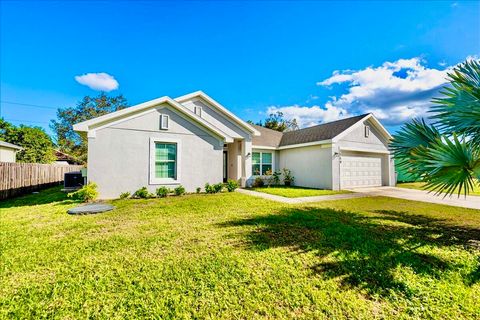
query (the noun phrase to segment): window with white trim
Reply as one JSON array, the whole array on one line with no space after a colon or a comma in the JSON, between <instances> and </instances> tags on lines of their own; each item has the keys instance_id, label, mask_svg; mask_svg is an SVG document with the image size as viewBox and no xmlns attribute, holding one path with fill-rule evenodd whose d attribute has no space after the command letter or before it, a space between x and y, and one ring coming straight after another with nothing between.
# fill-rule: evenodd
<instances>
[{"instance_id":1,"label":"window with white trim","mask_svg":"<svg viewBox=\"0 0 480 320\"><path fill-rule=\"evenodd\" d=\"M169 116L167 115L162 114L161 116L160 114L160 129L163 130L168 130L169 128Z\"/></svg>"},{"instance_id":2,"label":"window with white trim","mask_svg":"<svg viewBox=\"0 0 480 320\"><path fill-rule=\"evenodd\" d=\"M155 178L167 178L176 179L177 173L177 144L173 143L155 142Z\"/></svg>"},{"instance_id":3,"label":"window with white trim","mask_svg":"<svg viewBox=\"0 0 480 320\"><path fill-rule=\"evenodd\" d=\"M367 137L368 139L370 132L370 126L366 125L365 128L365 137Z\"/></svg>"},{"instance_id":4,"label":"window with white trim","mask_svg":"<svg viewBox=\"0 0 480 320\"><path fill-rule=\"evenodd\" d=\"M194 109L194 113L201 117L202 115L202 107L200 106L195 106Z\"/></svg>"},{"instance_id":5,"label":"window with white trim","mask_svg":"<svg viewBox=\"0 0 480 320\"><path fill-rule=\"evenodd\" d=\"M273 171L273 156L271 152L252 152L252 174L255 175L272 175Z\"/></svg>"}]
</instances>

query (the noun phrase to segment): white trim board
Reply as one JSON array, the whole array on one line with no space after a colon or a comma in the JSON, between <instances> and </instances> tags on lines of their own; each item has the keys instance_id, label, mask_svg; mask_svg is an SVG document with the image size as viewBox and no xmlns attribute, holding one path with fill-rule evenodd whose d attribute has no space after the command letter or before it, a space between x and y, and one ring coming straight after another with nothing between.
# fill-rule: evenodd
<instances>
[{"instance_id":1,"label":"white trim board","mask_svg":"<svg viewBox=\"0 0 480 320\"><path fill-rule=\"evenodd\" d=\"M390 154L390 151L384 150L380 150L363 148L345 147L340 147L340 151L360 152L364 153L383 154Z\"/></svg>"}]
</instances>

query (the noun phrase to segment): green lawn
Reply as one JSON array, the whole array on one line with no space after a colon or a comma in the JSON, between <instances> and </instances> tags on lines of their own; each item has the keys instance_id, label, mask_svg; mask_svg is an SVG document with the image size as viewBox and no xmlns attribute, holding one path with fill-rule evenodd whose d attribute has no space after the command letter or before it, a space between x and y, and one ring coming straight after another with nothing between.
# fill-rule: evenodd
<instances>
[{"instance_id":1,"label":"green lawn","mask_svg":"<svg viewBox=\"0 0 480 320\"><path fill-rule=\"evenodd\" d=\"M424 182L412 182L410 183L399 183L398 182L397 187L403 188L414 189L423 190L427 190L424 188L425 184ZM471 195L480 196L480 184L477 183L474 187L474 189L472 193L469 194Z\"/></svg>"},{"instance_id":2,"label":"green lawn","mask_svg":"<svg viewBox=\"0 0 480 320\"><path fill-rule=\"evenodd\" d=\"M401 318L472 319L480 317L480 211L382 197L341 200L304 205L287 205L237 193L205 195L192 195L162 199L113 201L116 210L96 215L70 216L64 212L75 204L55 188L38 194L0 203L0 319L58 318L67 319L102 318L124 319L141 318L209 318L242 319L265 318L343 319L350 318Z\"/></svg>"},{"instance_id":3,"label":"green lawn","mask_svg":"<svg viewBox=\"0 0 480 320\"><path fill-rule=\"evenodd\" d=\"M341 190L341 191L326 190L291 186L287 187L283 186L270 186L272 187L250 188L252 190L269 194L281 196L291 198L303 197L316 196L331 195L345 193L350 193L350 191Z\"/></svg>"}]
</instances>

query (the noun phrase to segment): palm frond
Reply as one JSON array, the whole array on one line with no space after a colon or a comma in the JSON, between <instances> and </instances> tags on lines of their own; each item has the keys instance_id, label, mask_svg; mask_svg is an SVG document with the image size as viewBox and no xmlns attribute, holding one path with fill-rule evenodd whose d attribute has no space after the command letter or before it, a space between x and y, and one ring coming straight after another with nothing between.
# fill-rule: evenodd
<instances>
[{"instance_id":1,"label":"palm frond","mask_svg":"<svg viewBox=\"0 0 480 320\"><path fill-rule=\"evenodd\" d=\"M466 195L472 191L480 176L480 150L464 139L460 139L454 134L451 139L444 137L435 141L428 149L422 162L418 163L425 174L423 179L427 181L426 188L439 193L453 194L454 192Z\"/></svg>"},{"instance_id":2,"label":"palm frond","mask_svg":"<svg viewBox=\"0 0 480 320\"><path fill-rule=\"evenodd\" d=\"M393 139L390 144L390 149L394 152L394 156L397 160L397 164L407 172L407 174L415 178L419 178L425 174L422 163L427 155L428 149L437 140L441 138L440 132L433 126L428 126L422 118L421 120L415 119L410 122L406 123L402 129L393 136Z\"/></svg>"},{"instance_id":3,"label":"palm frond","mask_svg":"<svg viewBox=\"0 0 480 320\"><path fill-rule=\"evenodd\" d=\"M470 60L461 64L448 73L449 86L443 88L441 93L443 97L433 99L434 106L430 109L435 115L431 118L437 120L440 129L446 133L450 133L454 132L466 136L474 144L480 148L480 60Z\"/></svg>"}]
</instances>

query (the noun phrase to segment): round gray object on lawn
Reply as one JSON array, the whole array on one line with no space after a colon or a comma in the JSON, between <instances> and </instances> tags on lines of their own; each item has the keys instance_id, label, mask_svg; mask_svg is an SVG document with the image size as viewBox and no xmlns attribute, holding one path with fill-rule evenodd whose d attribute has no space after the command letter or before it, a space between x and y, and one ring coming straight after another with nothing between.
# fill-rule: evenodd
<instances>
[{"instance_id":1,"label":"round gray object on lawn","mask_svg":"<svg viewBox=\"0 0 480 320\"><path fill-rule=\"evenodd\" d=\"M109 204L86 204L88 205L84 205L73 208L67 211L68 214L77 214L75 215L90 214L99 213L107 211L113 210L115 207Z\"/></svg>"}]
</instances>

